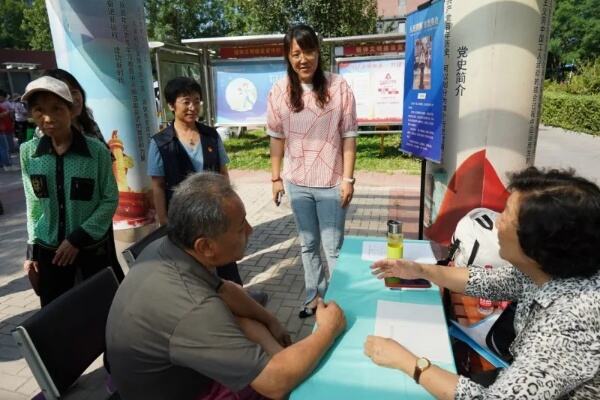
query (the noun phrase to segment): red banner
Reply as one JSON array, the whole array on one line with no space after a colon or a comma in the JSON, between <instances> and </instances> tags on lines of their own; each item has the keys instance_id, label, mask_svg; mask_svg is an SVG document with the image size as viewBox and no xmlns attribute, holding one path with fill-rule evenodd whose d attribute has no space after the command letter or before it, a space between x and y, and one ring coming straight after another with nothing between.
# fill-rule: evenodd
<instances>
[{"instance_id":1,"label":"red banner","mask_svg":"<svg viewBox=\"0 0 600 400\"><path fill-rule=\"evenodd\" d=\"M343 46L343 56L353 56L370 55L390 53L401 53L405 51L405 43L391 43L387 44L370 44L351 46Z\"/></svg>"},{"instance_id":2,"label":"red banner","mask_svg":"<svg viewBox=\"0 0 600 400\"><path fill-rule=\"evenodd\" d=\"M269 57L283 57L283 47L280 43L276 45L264 45L241 47L223 47L219 49L219 57L223 59L226 58L246 58Z\"/></svg>"}]
</instances>

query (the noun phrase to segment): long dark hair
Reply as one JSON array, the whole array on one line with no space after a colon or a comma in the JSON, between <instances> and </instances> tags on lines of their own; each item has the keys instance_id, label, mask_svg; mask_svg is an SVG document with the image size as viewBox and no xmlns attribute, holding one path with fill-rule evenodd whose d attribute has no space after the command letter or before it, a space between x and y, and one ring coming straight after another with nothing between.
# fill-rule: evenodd
<instances>
[{"instance_id":1,"label":"long dark hair","mask_svg":"<svg viewBox=\"0 0 600 400\"><path fill-rule=\"evenodd\" d=\"M67 71L62 69L51 69L53 70L48 70L43 74L46 76L50 76L66 83L67 85L80 91L82 95L82 107L81 114L77 117L77 121L83 129L83 132L89 135L95 133L96 127L95 123L89 114L86 103L86 93L75 77Z\"/></svg>"},{"instance_id":2,"label":"long dark hair","mask_svg":"<svg viewBox=\"0 0 600 400\"><path fill-rule=\"evenodd\" d=\"M313 91L316 95L317 105L322 109L329 101L329 94L327 84L327 80L322 69L322 59L319 47L319 40L314 30L309 25L300 24L291 27L287 32L284 38L284 55L287 65L287 73L290 83L290 103L294 112L299 112L303 110L304 106L302 97L303 91L300 80L296 72L295 72L289 59L289 55L292 45L294 39L297 43L302 50L309 51L314 50L318 51L318 64L313 79Z\"/></svg>"}]
</instances>

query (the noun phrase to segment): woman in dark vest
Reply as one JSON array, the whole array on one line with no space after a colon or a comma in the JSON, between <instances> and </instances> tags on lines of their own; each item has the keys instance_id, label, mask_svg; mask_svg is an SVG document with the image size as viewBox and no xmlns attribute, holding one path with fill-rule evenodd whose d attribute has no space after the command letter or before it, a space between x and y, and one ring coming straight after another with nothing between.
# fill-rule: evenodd
<instances>
[{"instance_id":1,"label":"woman in dark vest","mask_svg":"<svg viewBox=\"0 0 600 400\"><path fill-rule=\"evenodd\" d=\"M202 108L201 87L195 80L185 77L178 77L169 81L164 90L164 96L170 109L174 115L174 121L163 130L152 137L150 141L148 163L148 173L152 179L153 198L160 225L166 225L168 207L174 188L190 174L195 172L206 171L216 172L228 177L227 164L229 160L222 142L216 130L197 121ZM217 269L220 277L242 284L236 263Z\"/></svg>"}]
</instances>

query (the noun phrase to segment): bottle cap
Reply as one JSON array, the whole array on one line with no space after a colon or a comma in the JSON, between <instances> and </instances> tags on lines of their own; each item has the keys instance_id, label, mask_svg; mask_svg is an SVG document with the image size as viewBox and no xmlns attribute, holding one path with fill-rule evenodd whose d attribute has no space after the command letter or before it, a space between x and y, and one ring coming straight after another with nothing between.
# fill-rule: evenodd
<instances>
[{"instance_id":1,"label":"bottle cap","mask_svg":"<svg viewBox=\"0 0 600 400\"><path fill-rule=\"evenodd\" d=\"M388 226L388 234L401 234L402 232L402 222L395 220L388 220L387 224Z\"/></svg>"}]
</instances>

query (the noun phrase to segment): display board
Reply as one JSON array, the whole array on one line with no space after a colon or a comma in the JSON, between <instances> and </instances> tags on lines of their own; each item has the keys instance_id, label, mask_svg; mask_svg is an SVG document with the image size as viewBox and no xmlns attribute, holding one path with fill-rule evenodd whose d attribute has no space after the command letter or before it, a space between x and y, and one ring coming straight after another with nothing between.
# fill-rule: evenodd
<instances>
[{"instance_id":1,"label":"display board","mask_svg":"<svg viewBox=\"0 0 600 400\"><path fill-rule=\"evenodd\" d=\"M384 124L389 125L402 124L402 119L405 65L404 59L398 58L366 57L360 58L356 57L352 59L337 59L339 74L343 76L352 88L356 102L357 120L360 125L373 125Z\"/></svg>"},{"instance_id":2,"label":"display board","mask_svg":"<svg viewBox=\"0 0 600 400\"><path fill-rule=\"evenodd\" d=\"M215 125L249 126L266 124L267 100L268 93L275 82L286 75L286 65L283 59L266 58L252 60L237 60L217 61L212 63L211 68L213 86Z\"/></svg>"},{"instance_id":3,"label":"display board","mask_svg":"<svg viewBox=\"0 0 600 400\"><path fill-rule=\"evenodd\" d=\"M441 162L443 143L444 70L444 3L440 1L422 10L412 13L407 17L406 52L406 60L407 66L404 83L405 92L404 97L404 117L405 121L402 134L401 150L414 156L436 162Z\"/></svg>"}]
</instances>

